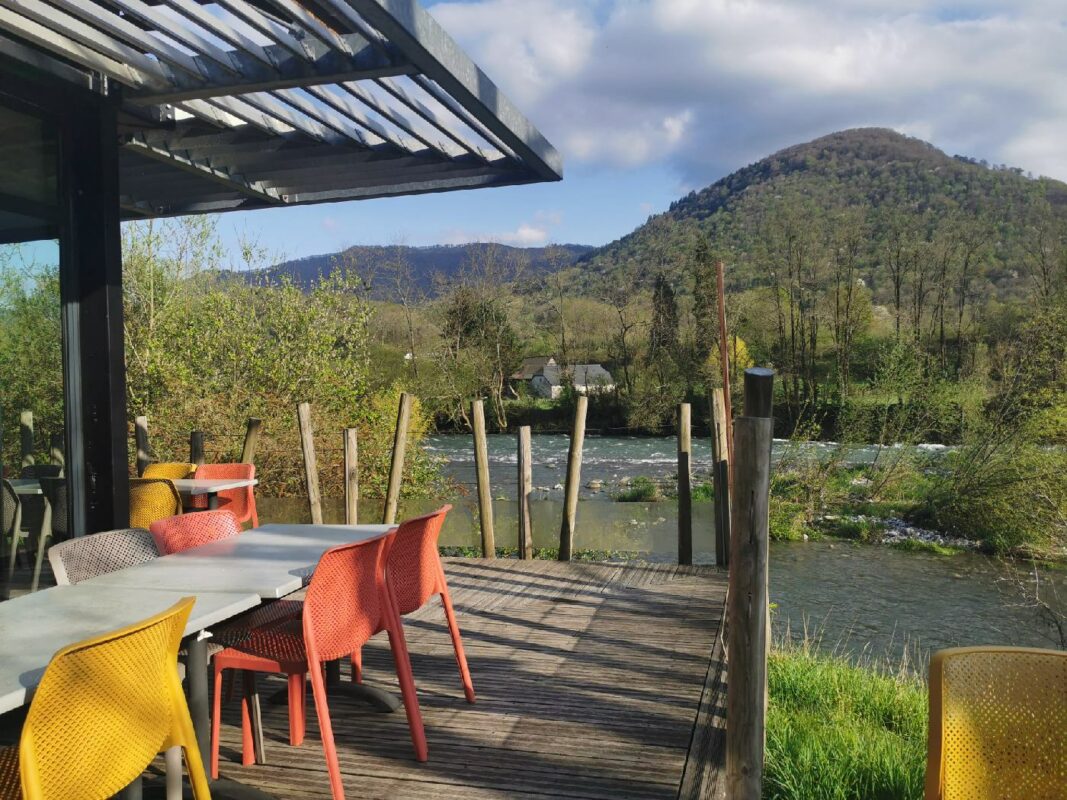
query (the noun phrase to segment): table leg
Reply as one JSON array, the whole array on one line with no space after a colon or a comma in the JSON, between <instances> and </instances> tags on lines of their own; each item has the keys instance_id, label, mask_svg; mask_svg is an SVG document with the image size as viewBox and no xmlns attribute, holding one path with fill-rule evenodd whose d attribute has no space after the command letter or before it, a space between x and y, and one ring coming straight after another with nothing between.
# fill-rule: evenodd
<instances>
[{"instance_id":1,"label":"table leg","mask_svg":"<svg viewBox=\"0 0 1067 800\"><path fill-rule=\"evenodd\" d=\"M48 538L51 534L52 520L52 510L47 496L42 494L43 507L41 527L39 533L39 537L34 569L30 592L36 592L39 586L40 575L42 568L44 555Z\"/></svg>"},{"instance_id":2,"label":"table leg","mask_svg":"<svg viewBox=\"0 0 1067 800\"><path fill-rule=\"evenodd\" d=\"M213 492L208 495L208 510L216 510L218 507L218 494L215 492Z\"/></svg>"}]
</instances>

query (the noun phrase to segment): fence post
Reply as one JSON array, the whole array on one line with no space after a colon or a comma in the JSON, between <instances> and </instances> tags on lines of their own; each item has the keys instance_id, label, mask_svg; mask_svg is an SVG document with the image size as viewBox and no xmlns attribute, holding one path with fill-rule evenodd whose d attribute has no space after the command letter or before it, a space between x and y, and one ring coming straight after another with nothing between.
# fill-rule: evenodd
<instances>
[{"instance_id":1,"label":"fence post","mask_svg":"<svg viewBox=\"0 0 1067 800\"><path fill-rule=\"evenodd\" d=\"M712 394L712 409L711 426L713 460L712 475L713 479L716 564L724 569L729 566L730 550L730 499L728 474L729 470L726 432L727 426L723 389L715 388Z\"/></svg>"},{"instance_id":2,"label":"fence post","mask_svg":"<svg viewBox=\"0 0 1067 800\"><path fill-rule=\"evenodd\" d=\"M678 477L678 564L690 566L693 562L693 543L691 477L691 407L689 403L680 403L678 407L677 437Z\"/></svg>"},{"instance_id":3,"label":"fence post","mask_svg":"<svg viewBox=\"0 0 1067 800\"><path fill-rule=\"evenodd\" d=\"M407 393L402 393L400 399L392 455L389 479L383 516L383 524L391 524L395 523L402 479L408 430L412 400L412 396Z\"/></svg>"},{"instance_id":4,"label":"fence post","mask_svg":"<svg viewBox=\"0 0 1067 800\"><path fill-rule=\"evenodd\" d=\"M20 436L21 468L31 467L35 464L34 449L34 423L33 412L29 410L24 410L20 412Z\"/></svg>"},{"instance_id":5,"label":"fence post","mask_svg":"<svg viewBox=\"0 0 1067 800\"><path fill-rule=\"evenodd\" d=\"M532 530L530 511L530 499L532 492L532 459L531 430L530 426L520 426L518 434L518 554L520 559L533 559Z\"/></svg>"},{"instance_id":6,"label":"fence post","mask_svg":"<svg viewBox=\"0 0 1067 800\"><path fill-rule=\"evenodd\" d=\"M722 261L718 261L716 266L717 278L717 297L719 328L720 364L724 390L723 395L723 401L727 423L726 432L726 443L728 484L732 487L732 474L734 458L734 444L733 437L731 399L731 383L729 359L728 336L725 302L724 275L724 265Z\"/></svg>"},{"instance_id":7,"label":"fence post","mask_svg":"<svg viewBox=\"0 0 1067 800\"><path fill-rule=\"evenodd\" d=\"M486 558L495 558L495 535L493 523L492 496L491 491L483 401L477 398L471 402L471 410L475 455L476 475L481 536L482 556Z\"/></svg>"},{"instance_id":8,"label":"fence post","mask_svg":"<svg viewBox=\"0 0 1067 800\"><path fill-rule=\"evenodd\" d=\"M344 432L344 461L345 483L344 489L345 509L345 524L355 525L358 521L358 441L356 428L346 428Z\"/></svg>"},{"instance_id":9,"label":"fence post","mask_svg":"<svg viewBox=\"0 0 1067 800\"><path fill-rule=\"evenodd\" d=\"M313 524L323 524L323 519L317 467L317 462L314 444L310 405L302 401L298 406L298 421L305 472L306 483L310 512Z\"/></svg>"},{"instance_id":10,"label":"fence post","mask_svg":"<svg viewBox=\"0 0 1067 800\"><path fill-rule=\"evenodd\" d=\"M49 455L50 463L54 465L65 466L65 456L64 439L63 434L52 433L49 438Z\"/></svg>"},{"instance_id":11,"label":"fence post","mask_svg":"<svg viewBox=\"0 0 1067 800\"><path fill-rule=\"evenodd\" d=\"M728 620L729 639L728 652L726 745L727 795L732 800L761 800L764 757L767 680L767 648L769 640L768 557L770 465L773 429L768 400L773 389L773 371L768 369L750 369L745 372L745 415L734 420L734 474L733 481L731 567L729 575ZM767 417L750 415L767 411Z\"/></svg>"},{"instance_id":12,"label":"fence post","mask_svg":"<svg viewBox=\"0 0 1067 800\"><path fill-rule=\"evenodd\" d=\"M560 534L559 553L559 561L569 561L572 553L580 477L588 399L586 395L578 395L571 438L569 446L565 491L565 504Z\"/></svg>"},{"instance_id":13,"label":"fence post","mask_svg":"<svg viewBox=\"0 0 1067 800\"><path fill-rule=\"evenodd\" d=\"M142 415L135 418L136 473L138 477L142 476L146 468L151 461L147 417Z\"/></svg>"},{"instance_id":14,"label":"fence post","mask_svg":"<svg viewBox=\"0 0 1067 800\"><path fill-rule=\"evenodd\" d=\"M205 433L202 431L195 430L190 432L190 462L199 466L205 463Z\"/></svg>"},{"instance_id":15,"label":"fence post","mask_svg":"<svg viewBox=\"0 0 1067 800\"><path fill-rule=\"evenodd\" d=\"M253 464L258 441L262 428L262 420L257 418L249 418L246 423L246 432L241 457L241 463L249 464Z\"/></svg>"}]
</instances>

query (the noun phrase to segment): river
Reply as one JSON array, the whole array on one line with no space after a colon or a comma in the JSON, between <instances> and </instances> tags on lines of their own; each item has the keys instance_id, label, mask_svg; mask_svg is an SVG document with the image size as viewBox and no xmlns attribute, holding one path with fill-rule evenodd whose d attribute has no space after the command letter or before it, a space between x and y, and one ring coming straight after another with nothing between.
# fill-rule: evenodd
<instances>
[{"instance_id":1,"label":"river","mask_svg":"<svg viewBox=\"0 0 1067 800\"><path fill-rule=\"evenodd\" d=\"M770 592L775 608L776 635L799 635L805 628L821 638L823 646L894 663L905 653L922 655L941 647L986 643L1049 647L1055 644L1035 611L1022 605L1009 588L1007 567L979 554L963 553L948 557L839 542L771 543ZM643 475L664 483L672 480L676 462L675 439L663 437L588 437L584 445L581 502L578 508L575 548L645 553L656 560L676 557L677 507L673 501L646 503L615 503L610 494L635 477ZM468 436L431 436L426 445L456 486L452 512L442 533L442 545L471 546L478 544L472 444ZM533 435L533 482L536 489L531 508L535 548L556 546L562 510L562 487L568 443L566 435ZM507 435L488 436L497 546L513 546L517 525L515 503L516 439ZM697 563L714 563L711 503L694 503L694 547ZM260 499L261 519L295 521L308 518L304 501ZM836 448L822 443L808 443L802 448L776 441L775 456L824 457ZM1067 570L1051 569L1039 576L1067 603ZM710 446L706 440L694 440L694 473L706 472L710 465ZM406 501L401 513L414 514L439 505L441 500ZM361 504L361 521L379 521L380 501ZM848 461L859 464L875 457L874 448L856 448L848 452ZM342 512L339 498L326 501L326 520L339 520ZM600 490L585 488L593 480L604 483Z\"/></svg>"}]
</instances>

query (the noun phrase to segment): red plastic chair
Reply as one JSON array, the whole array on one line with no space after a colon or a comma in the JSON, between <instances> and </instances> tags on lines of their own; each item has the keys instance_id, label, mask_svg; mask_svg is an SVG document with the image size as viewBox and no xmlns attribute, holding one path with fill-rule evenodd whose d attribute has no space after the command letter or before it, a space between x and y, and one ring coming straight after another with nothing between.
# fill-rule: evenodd
<instances>
[{"instance_id":1,"label":"red plastic chair","mask_svg":"<svg viewBox=\"0 0 1067 800\"><path fill-rule=\"evenodd\" d=\"M447 504L431 514L404 521L396 531L388 553L386 571L387 580L396 598L398 615L408 614L422 607L435 594L439 594L454 647L456 660L467 701L474 704L475 695L461 638L438 549L438 540L446 516L453 506ZM352 679L358 682L362 679L361 652L357 650L352 653Z\"/></svg>"},{"instance_id":2,"label":"red plastic chair","mask_svg":"<svg viewBox=\"0 0 1067 800\"><path fill-rule=\"evenodd\" d=\"M334 800L343 800L344 794L328 706L323 665L357 651L378 630L387 630L416 757L420 761L427 760L428 750L403 629L384 572L385 557L392 540L392 533L375 538L332 548L323 554L309 583L300 618L283 616L245 631L239 642L214 656L215 684L212 730L211 774L217 777L223 670L229 669L287 674L289 682L290 739L294 745L302 742L305 729L305 679L310 672L314 700ZM249 707L246 699L242 703L243 763L250 764L254 760Z\"/></svg>"},{"instance_id":3,"label":"red plastic chair","mask_svg":"<svg viewBox=\"0 0 1067 800\"><path fill-rule=\"evenodd\" d=\"M230 511L234 514L240 523L251 522L253 527L259 527L253 487L249 486L242 488L218 492L218 508ZM237 463L200 464L193 476L197 479L255 479L255 464ZM208 509L208 500L207 496L194 496L189 499L188 508L193 509Z\"/></svg>"},{"instance_id":4,"label":"red plastic chair","mask_svg":"<svg viewBox=\"0 0 1067 800\"><path fill-rule=\"evenodd\" d=\"M242 527L236 516L228 510L214 510L193 514L184 514L169 517L152 523L149 528L161 556L176 553L221 539L240 534Z\"/></svg>"}]
</instances>

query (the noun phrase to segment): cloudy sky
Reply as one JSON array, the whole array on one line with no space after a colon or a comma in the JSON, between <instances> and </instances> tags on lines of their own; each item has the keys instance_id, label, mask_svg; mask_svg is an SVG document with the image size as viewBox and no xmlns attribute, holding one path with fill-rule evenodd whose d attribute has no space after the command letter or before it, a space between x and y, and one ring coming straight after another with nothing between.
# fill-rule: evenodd
<instances>
[{"instance_id":1,"label":"cloudy sky","mask_svg":"<svg viewBox=\"0 0 1067 800\"><path fill-rule=\"evenodd\" d=\"M566 241L600 245L623 235L681 195L783 147L851 126L886 126L927 140L951 154L964 154L1067 180L1067 4L1061 0L500 0L445 0L426 4L437 19L563 154L566 175L561 183L228 215L219 220L224 235L248 234L276 253L289 257L332 251L351 244L404 242L417 245L489 239L524 246Z\"/></svg>"}]
</instances>

